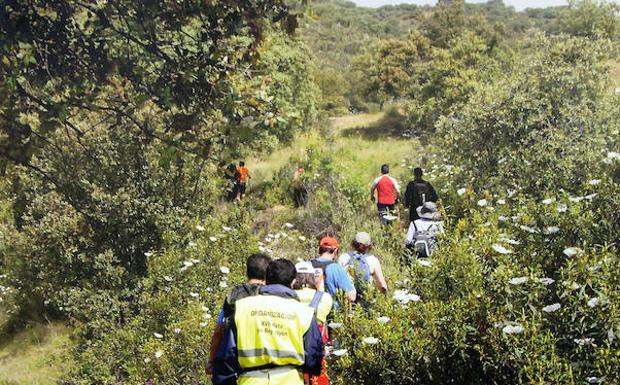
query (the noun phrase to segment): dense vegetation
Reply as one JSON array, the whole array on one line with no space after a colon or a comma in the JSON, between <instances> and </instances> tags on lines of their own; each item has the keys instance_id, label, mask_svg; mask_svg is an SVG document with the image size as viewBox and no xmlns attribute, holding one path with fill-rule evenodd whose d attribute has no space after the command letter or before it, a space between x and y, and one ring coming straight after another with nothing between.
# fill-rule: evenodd
<instances>
[{"instance_id":1,"label":"dense vegetation","mask_svg":"<svg viewBox=\"0 0 620 385\"><path fill-rule=\"evenodd\" d=\"M317 235L330 228L345 242L361 228L372 234L393 290L388 296L374 298L373 309L335 314L339 354L328 359L334 384L620 383L620 314L618 249L620 245L620 98L609 68L617 59L620 24L617 5L583 0L562 8L517 12L498 1L475 5L443 0L437 7L395 6L371 10L341 1L285 4L281 1L152 3L120 1L102 2L6 2L0 6L0 240L0 321L6 339L30 322L53 318L74 327L74 342L59 381L66 384L155 384L208 383L202 371L215 316L227 287L243 280L243 261L249 253L259 250L294 259L312 256ZM389 162L400 180L408 180L411 167L422 165L439 189L448 230L438 253L428 262L400 264L403 234L396 228L384 233L367 203L367 185L380 163ZM239 156L261 158L278 149L266 162L273 171L257 176L257 184L244 205L224 204L225 166ZM373 108L394 105L380 120L365 126L329 124L325 116ZM290 193L293 164L303 164L311 198L308 210L294 210ZM365 337L376 337L378 343L363 343Z\"/></svg>"}]
</instances>

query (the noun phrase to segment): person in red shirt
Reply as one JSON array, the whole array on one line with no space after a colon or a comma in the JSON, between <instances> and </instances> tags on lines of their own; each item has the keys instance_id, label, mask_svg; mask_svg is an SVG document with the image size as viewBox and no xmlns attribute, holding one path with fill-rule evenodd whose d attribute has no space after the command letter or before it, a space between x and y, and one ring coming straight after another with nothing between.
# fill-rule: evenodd
<instances>
[{"instance_id":1,"label":"person in red shirt","mask_svg":"<svg viewBox=\"0 0 620 385\"><path fill-rule=\"evenodd\" d=\"M237 177L236 200L239 201L245 196L246 191L246 187L248 179L251 179L248 168L245 165L244 161L240 161L238 166L236 170Z\"/></svg>"},{"instance_id":2,"label":"person in red shirt","mask_svg":"<svg viewBox=\"0 0 620 385\"><path fill-rule=\"evenodd\" d=\"M395 205L398 201L400 197L400 187L397 181L389 175L389 166L385 164L381 166L381 174L383 174L374 180L371 189L371 200L375 202L375 190L377 196L376 198L377 206L382 224L387 224L389 216L386 219L386 215L391 215L394 209Z\"/></svg>"}]
</instances>

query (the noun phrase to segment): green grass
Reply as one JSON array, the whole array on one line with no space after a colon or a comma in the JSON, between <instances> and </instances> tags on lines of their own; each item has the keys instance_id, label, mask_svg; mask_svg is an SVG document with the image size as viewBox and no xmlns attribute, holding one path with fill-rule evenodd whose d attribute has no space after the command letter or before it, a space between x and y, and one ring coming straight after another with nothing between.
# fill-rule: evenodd
<instances>
[{"instance_id":1,"label":"green grass","mask_svg":"<svg viewBox=\"0 0 620 385\"><path fill-rule=\"evenodd\" d=\"M293 157L303 158L307 148L311 146L327 146L334 150L335 164L354 177L367 180L370 185L373 178L379 175L380 164L386 163L391 166L392 174L397 175L403 172L402 168L403 160L413 160L417 155L416 151L419 147L419 141L401 138L397 133L398 126L403 124L404 117L393 113L374 113L350 115L330 119L331 136L327 138L315 131L304 134L294 141L291 145L276 151L262 158L248 159L248 164L254 175L254 182L258 184L263 181L268 180ZM291 169L296 165L291 164Z\"/></svg>"},{"instance_id":2,"label":"green grass","mask_svg":"<svg viewBox=\"0 0 620 385\"><path fill-rule=\"evenodd\" d=\"M47 385L56 384L63 373L69 368L70 362L67 358L67 354L72 345L70 337L71 329L61 323L51 323L49 324L35 324L29 327L5 340L0 342L0 385Z\"/></svg>"}]
</instances>

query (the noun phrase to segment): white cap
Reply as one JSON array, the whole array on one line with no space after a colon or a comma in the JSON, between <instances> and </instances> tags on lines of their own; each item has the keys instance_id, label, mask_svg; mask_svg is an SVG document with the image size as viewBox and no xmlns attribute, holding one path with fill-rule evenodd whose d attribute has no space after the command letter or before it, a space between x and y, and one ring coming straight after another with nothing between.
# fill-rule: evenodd
<instances>
[{"instance_id":1,"label":"white cap","mask_svg":"<svg viewBox=\"0 0 620 385\"><path fill-rule=\"evenodd\" d=\"M359 244L362 244L366 246L369 246L373 243L369 234L365 232L358 232L355 237L355 242Z\"/></svg>"},{"instance_id":2,"label":"white cap","mask_svg":"<svg viewBox=\"0 0 620 385\"><path fill-rule=\"evenodd\" d=\"M313 274L315 273L315 269L312 264L313 263L306 261L302 261L304 262L299 262L295 265L296 271L297 273L308 274Z\"/></svg>"}]
</instances>

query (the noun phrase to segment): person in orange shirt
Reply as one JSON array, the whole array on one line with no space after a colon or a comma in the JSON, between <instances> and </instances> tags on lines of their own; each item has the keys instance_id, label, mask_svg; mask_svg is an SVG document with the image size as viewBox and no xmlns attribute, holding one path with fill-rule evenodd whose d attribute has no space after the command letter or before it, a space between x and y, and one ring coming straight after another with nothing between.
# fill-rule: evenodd
<instances>
[{"instance_id":1,"label":"person in orange shirt","mask_svg":"<svg viewBox=\"0 0 620 385\"><path fill-rule=\"evenodd\" d=\"M237 186L236 190L237 192L236 196L236 200L239 201L245 196L247 183L248 179L251 179L248 168L244 166L246 165L244 161L240 161L237 170Z\"/></svg>"}]
</instances>

